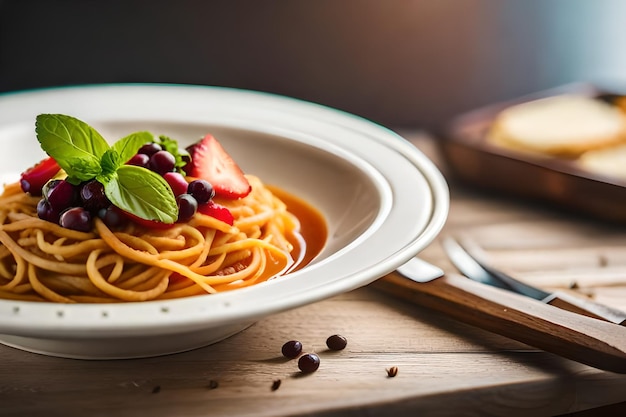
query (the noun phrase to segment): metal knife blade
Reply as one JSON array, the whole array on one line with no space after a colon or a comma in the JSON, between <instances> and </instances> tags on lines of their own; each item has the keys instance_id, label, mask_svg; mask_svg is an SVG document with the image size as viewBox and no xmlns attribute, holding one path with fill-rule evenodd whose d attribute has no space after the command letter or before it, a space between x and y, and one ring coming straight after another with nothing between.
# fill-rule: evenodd
<instances>
[{"instance_id":1,"label":"metal knife blade","mask_svg":"<svg viewBox=\"0 0 626 417\"><path fill-rule=\"evenodd\" d=\"M547 304L580 314L621 325L626 327L626 313L617 309L560 291L548 292L517 280L504 272L492 267L480 259L480 256L452 238L447 237L442 240L442 246L453 264L462 274L474 280L504 288L535 299Z\"/></svg>"},{"instance_id":2,"label":"metal knife blade","mask_svg":"<svg viewBox=\"0 0 626 417\"><path fill-rule=\"evenodd\" d=\"M406 264L375 282L374 286L390 294L422 306L433 309L463 322L519 341L529 345L597 368L619 373L626 373L626 328L552 307L533 299L505 290L480 283L456 274L444 274L442 270L414 257Z\"/></svg>"}]
</instances>

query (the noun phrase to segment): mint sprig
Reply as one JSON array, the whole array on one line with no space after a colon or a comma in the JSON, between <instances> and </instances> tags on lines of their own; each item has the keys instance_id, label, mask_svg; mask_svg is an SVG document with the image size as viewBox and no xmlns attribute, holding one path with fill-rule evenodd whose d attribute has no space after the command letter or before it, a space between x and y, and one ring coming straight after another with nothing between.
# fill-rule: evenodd
<instances>
[{"instance_id":1,"label":"mint sprig","mask_svg":"<svg viewBox=\"0 0 626 417\"><path fill-rule=\"evenodd\" d=\"M110 146L96 130L84 122L70 116L59 114L40 114L36 120L36 133L42 149L58 163L68 176L67 180L74 184L95 179L104 186L105 194L114 205L143 219L170 224L178 219L178 210L175 198L169 185L159 174L144 168L125 164L137 153L141 146L155 139L151 133L143 131L133 133L119 140Z\"/></svg>"}]
</instances>

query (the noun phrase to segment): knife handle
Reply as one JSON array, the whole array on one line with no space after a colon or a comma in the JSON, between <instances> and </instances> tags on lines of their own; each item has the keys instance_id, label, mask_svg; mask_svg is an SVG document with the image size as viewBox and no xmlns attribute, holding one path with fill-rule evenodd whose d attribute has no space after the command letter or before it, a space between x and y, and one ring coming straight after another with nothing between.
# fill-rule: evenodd
<instances>
[{"instance_id":1,"label":"knife handle","mask_svg":"<svg viewBox=\"0 0 626 417\"><path fill-rule=\"evenodd\" d=\"M515 293L479 283L462 276L451 274L423 283L413 281L395 272L393 272L375 282L375 286L386 292L419 305L436 310L465 323L502 335L529 345L593 367L618 373L626 373L626 327L616 326L611 323L576 314Z\"/></svg>"},{"instance_id":2,"label":"knife handle","mask_svg":"<svg viewBox=\"0 0 626 417\"><path fill-rule=\"evenodd\" d=\"M553 293L548 297L542 301L550 305L569 311L602 320L608 321L622 326L626 326L626 312L621 311L580 297L574 296L564 292L557 291Z\"/></svg>"}]
</instances>

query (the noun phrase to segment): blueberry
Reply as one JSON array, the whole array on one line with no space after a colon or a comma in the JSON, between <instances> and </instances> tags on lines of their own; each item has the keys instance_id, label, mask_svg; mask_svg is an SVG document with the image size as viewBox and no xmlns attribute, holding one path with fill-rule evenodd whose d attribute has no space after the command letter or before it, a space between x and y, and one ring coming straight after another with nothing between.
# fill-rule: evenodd
<instances>
[{"instance_id":1,"label":"blueberry","mask_svg":"<svg viewBox=\"0 0 626 417\"><path fill-rule=\"evenodd\" d=\"M149 167L152 170L162 175L166 173L174 170L176 161L174 156L168 151L161 150L150 156Z\"/></svg>"},{"instance_id":2,"label":"blueberry","mask_svg":"<svg viewBox=\"0 0 626 417\"><path fill-rule=\"evenodd\" d=\"M162 148L159 144L152 142L144 144L137 152L139 154L143 154L148 156L152 156L153 155L157 152L162 150Z\"/></svg>"},{"instance_id":3,"label":"blueberry","mask_svg":"<svg viewBox=\"0 0 626 417\"><path fill-rule=\"evenodd\" d=\"M210 200L215 196L215 192L213 187L208 181L199 179L190 182L187 188L187 192L193 196L197 200L198 204L202 204L206 203Z\"/></svg>"},{"instance_id":4,"label":"blueberry","mask_svg":"<svg viewBox=\"0 0 626 417\"><path fill-rule=\"evenodd\" d=\"M92 180L83 184L80 190L80 195L83 205L83 207L93 213L97 212L101 209L108 207L111 203L105 194L104 187L101 183L95 180Z\"/></svg>"},{"instance_id":5,"label":"blueberry","mask_svg":"<svg viewBox=\"0 0 626 417\"><path fill-rule=\"evenodd\" d=\"M179 211L178 220L180 222L185 222L191 219L196 212L198 208L198 204L194 197L189 194L184 193L178 196L176 199Z\"/></svg>"},{"instance_id":6,"label":"blueberry","mask_svg":"<svg viewBox=\"0 0 626 417\"><path fill-rule=\"evenodd\" d=\"M92 222L91 215L88 211L81 207L74 207L64 211L61 215L59 220L59 224L63 227L74 230L78 231L87 232L91 231L92 227Z\"/></svg>"}]
</instances>

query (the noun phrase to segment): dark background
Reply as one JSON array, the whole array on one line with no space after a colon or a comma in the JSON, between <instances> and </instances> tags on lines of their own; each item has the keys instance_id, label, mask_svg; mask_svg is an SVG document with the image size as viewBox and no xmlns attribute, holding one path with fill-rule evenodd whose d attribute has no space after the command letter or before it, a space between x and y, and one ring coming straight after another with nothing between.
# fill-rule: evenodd
<instances>
[{"instance_id":1,"label":"dark background","mask_svg":"<svg viewBox=\"0 0 626 417\"><path fill-rule=\"evenodd\" d=\"M615 0L375 0L193 1L132 0L122 1L66 0L0 0L0 92L72 84L122 82L157 82L214 85L266 91L309 100L352 112L392 127L433 127L459 113L488 103L576 81L619 85L626 77L626 2Z\"/></svg>"}]
</instances>

